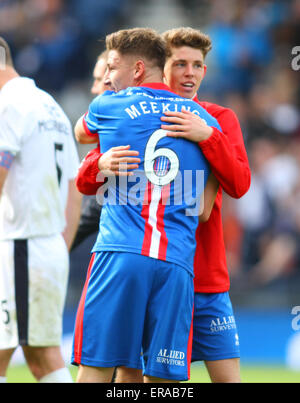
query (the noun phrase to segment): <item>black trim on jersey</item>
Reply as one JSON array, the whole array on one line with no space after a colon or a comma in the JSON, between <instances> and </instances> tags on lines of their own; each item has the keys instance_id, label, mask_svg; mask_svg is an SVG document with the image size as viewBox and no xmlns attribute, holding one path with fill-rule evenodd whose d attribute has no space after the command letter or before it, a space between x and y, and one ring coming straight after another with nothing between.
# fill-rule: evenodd
<instances>
[{"instance_id":1,"label":"black trim on jersey","mask_svg":"<svg viewBox=\"0 0 300 403\"><path fill-rule=\"evenodd\" d=\"M27 240L14 240L14 258L15 280L15 293L16 307L17 319L19 342L20 345L28 345L28 329L29 307L29 296L28 287L29 283L28 262L28 245Z\"/></svg>"}]
</instances>

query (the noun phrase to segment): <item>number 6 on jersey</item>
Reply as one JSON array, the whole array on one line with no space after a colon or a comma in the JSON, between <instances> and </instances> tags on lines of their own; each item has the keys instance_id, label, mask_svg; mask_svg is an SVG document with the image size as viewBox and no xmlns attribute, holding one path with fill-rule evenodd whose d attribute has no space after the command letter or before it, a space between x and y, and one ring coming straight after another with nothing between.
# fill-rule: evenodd
<instances>
[{"instance_id":1,"label":"number 6 on jersey","mask_svg":"<svg viewBox=\"0 0 300 403\"><path fill-rule=\"evenodd\" d=\"M168 184L174 180L178 173L179 167L179 160L175 152L168 148L160 148L155 150L157 144L162 138L166 136L167 131L162 129L158 129L151 135L146 146L145 151L145 160L144 165L145 173L147 177L150 182L156 185L163 186Z\"/></svg>"}]
</instances>

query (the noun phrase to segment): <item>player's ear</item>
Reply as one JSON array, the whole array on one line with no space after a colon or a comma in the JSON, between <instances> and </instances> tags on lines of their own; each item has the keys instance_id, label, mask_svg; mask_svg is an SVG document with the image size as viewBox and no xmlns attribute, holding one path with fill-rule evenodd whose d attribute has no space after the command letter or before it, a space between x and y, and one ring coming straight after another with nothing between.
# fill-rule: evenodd
<instances>
[{"instance_id":1,"label":"player's ear","mask_svg":"<svg viewBox=\"0 0 300 403\"><path fill-rule=\"evenodd\" d=\"M145 72L145 64L143 60L137 60L135 64L134 78L137 80L139 80L144 76Z\"/></svg>"},{"instance_id":2,"label":"player's ear","mask_svg":"<svg viewBox=\"0 0 300 403\"><path fill-rule=\"evenodd\" d=\"M207 71L207 65L204 64L203 69L203 75L202 80L205 76Z\"/></svg>"}]
</instances>

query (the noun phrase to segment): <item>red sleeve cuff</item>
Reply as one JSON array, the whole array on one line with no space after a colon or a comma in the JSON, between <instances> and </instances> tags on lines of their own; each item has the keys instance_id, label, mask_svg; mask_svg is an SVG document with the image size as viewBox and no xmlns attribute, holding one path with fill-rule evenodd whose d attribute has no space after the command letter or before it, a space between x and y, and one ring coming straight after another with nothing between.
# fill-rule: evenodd
<instances>
[{"instance_id":1,"label":"red sleeve cuff","mask_svg":"<svg viewBox=\"0 0 300 403\"><path fill-rule=\"evenodd\" d=\"M213 132L209 138L198 143L203 152L212 148L214 148L215 145L218 144L221 139L221 137L220 137L222 134L217 128L213 127Z\"/></svg>"},{"instance_id":2,"label":"red sleeve cuff","mask_svg":"<svg viewBox=\"0 0 300 403\"><path fill-rule=\"evenodd\" d=\"M90 176L96 178L96 183L99 187L100 186L105 182L106 178L99 170L98 163L99 158L103 155L102 154L98 154L98 156L95 156L95 158L93 162L90 167Z\"/></svg>"}]
</instances>

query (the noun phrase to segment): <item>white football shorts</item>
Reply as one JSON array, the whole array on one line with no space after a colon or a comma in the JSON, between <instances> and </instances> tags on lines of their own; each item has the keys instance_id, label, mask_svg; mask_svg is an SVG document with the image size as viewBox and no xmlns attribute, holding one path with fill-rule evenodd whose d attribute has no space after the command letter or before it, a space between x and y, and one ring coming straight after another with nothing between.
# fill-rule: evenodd
<instances>
[{"instance_id":1,"label":"white football shorts","mask_svg":"<svg viewBox=\"0 0 300 403\"><path fill-rule=\"evenodd\" d=\"M0 241L0 349L16 348L19 344L37 347L56 346L61 345L62 331L62 318L68 282L69 266L69 257L67 248L63 238L60 234L51 236L17 240Z\"/></svg>"}]
</instances>

